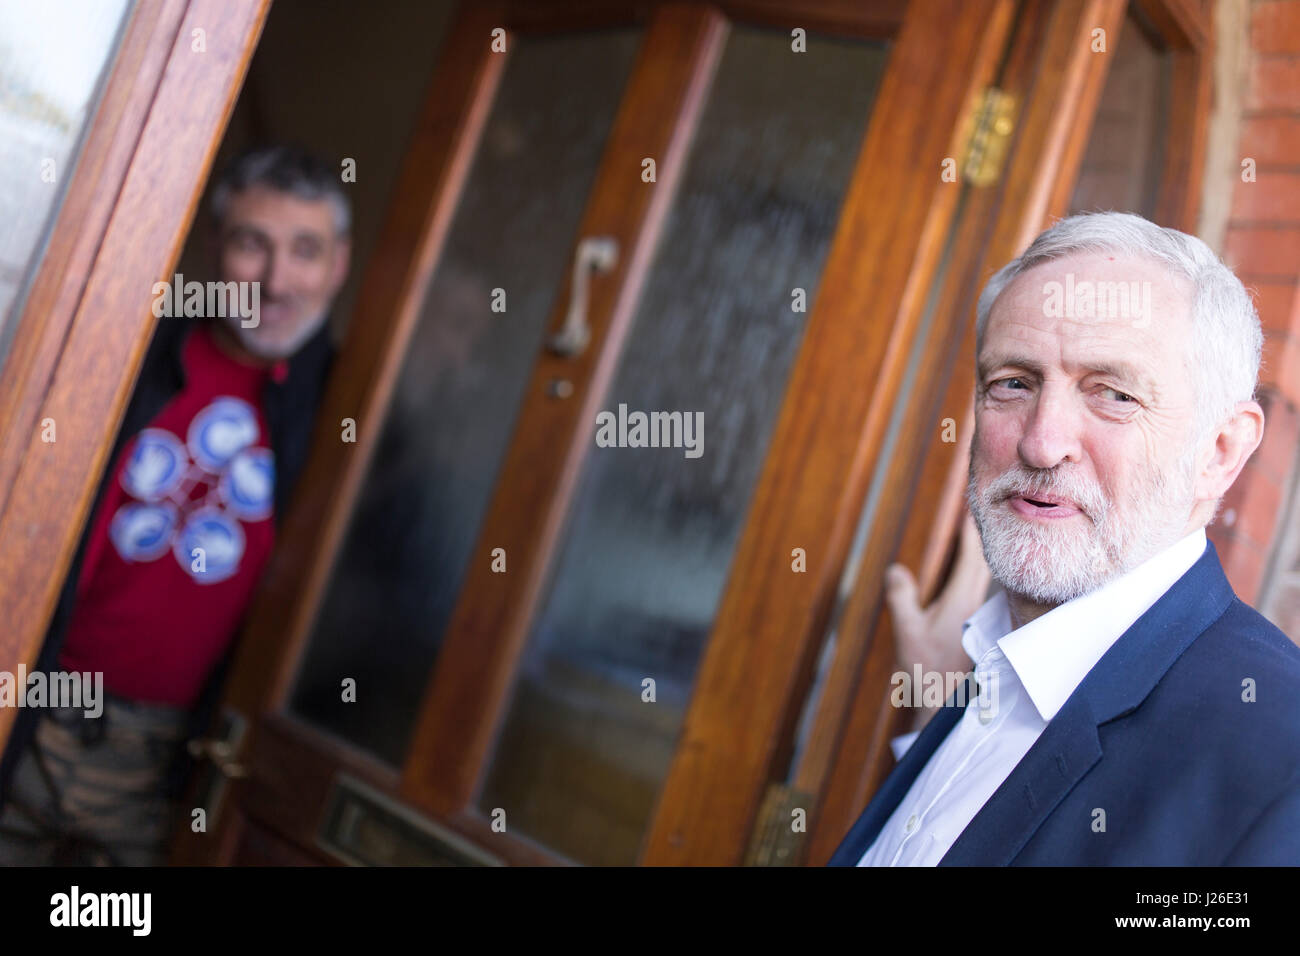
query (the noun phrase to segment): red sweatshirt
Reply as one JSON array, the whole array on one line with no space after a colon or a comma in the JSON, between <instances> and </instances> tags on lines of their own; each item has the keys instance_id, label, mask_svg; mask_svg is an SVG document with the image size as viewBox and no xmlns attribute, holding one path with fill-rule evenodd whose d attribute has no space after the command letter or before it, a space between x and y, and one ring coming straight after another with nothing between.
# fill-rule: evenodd
<instances>
[{"instance_id":1,"label":"red sweatshirt","mask_svg":"<svg viewBox=\"0 0 1300 956\"><path fill-rule=\"evenodd\" d=\"M237 633L273 544L274 461L260 398L267 375L284 375L284 362L268 370L241 364L220 351L207 328L200 325L185 341L182 356L187 383L148 426L126 443L94 516L60 668L70 671L103 671L105 688L118 696L188 708L194 704L212 669Z\"/></svg>"}]
</instances>

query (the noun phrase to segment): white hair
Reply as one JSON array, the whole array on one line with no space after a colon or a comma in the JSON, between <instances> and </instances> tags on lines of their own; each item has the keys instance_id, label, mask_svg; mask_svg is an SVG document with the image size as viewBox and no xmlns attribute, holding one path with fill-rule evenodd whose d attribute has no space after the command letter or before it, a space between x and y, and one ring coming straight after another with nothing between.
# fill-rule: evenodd
<instances>
[{"instance_id":1,"label":"white hair","mask_svg":"<svg viewBox=\"0 0 1300 956\"><path fill-rule=\"evenodd\" d=\"M351 225L351 203L347 192L341 184L338 172L320 157L299 146L277 145L250 148L235 158L216 179L210 198L210 210L214 224L223 224L232 195L257 184L303 199L312 201L324 199L330 203L336 232L340 236L348 235Z\"/></svg>"},{"instance_id":2,"label":"white hair","mask_svg":"<svg viewBox=\"0 0 1300 956\"><path fill-rule=\"evenodd\" d=\"M1018 276L1037 265L1078 253L1106 253L1146 259L1165 266L1191 281L1193 288L1187 358L1198 405L1193 435L1198 445L1230 416L1237 402L1253 400L1257 388L1263 342L1260 320L1250 295L1237 277L1201 239L1172 229L1161 227L1137 215L1115 212L1077 214L1061 220L1039 235L1025 252L993 275L977 300L976 353L982 348L989 315L998 297Z\"/></svg>"}]
</instances>

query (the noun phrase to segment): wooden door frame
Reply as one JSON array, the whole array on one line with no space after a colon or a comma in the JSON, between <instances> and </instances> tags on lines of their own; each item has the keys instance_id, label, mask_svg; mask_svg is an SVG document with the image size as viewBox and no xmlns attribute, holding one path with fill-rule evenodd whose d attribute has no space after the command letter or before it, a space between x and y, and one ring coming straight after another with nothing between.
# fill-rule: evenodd
<instances>
[{"instance_id":1,"label":"wooden door frame","mask_svg":"<svg viewBox=\"0 0 1300 956\"><path fill-rule=\"evenodd\" d=\"M907 515L895 550L887 533L874 545L855 580L842 631L861 636L838 649L833 670L836 694L825 694L813 737L822 759L798 787L820 796L820 804L811 821L804 862L824 865L895 763L888 741L905 730L912 713L889 706L887 687L895 666L893 625L881 599L884 566L894 560L916 569L921 598L928 603L943 586L965 508L964 500L970 443L974 428L974 303L983 281L1027 246L1042 228L1066 213L1111 61L1088 51L1090 32L1100 26L1115 37L1129 5L1123 0L1062 0L1044 39L1043 65L1030 90L1010 165L1004 178L994 232L985 240L960 240L973 259L981 259L977 286L955 277L946 291L940 342L961 340L956 363L948 365L942 402L910 431L933 437L946 417L961 422L956 444L929 441L919 462L902 462L889 481L898 502L927 501L931 507L901 509ZM1208 16L1200 5L1182 0L1136 0L1172 56L1173 80L1157 218L1161 223L1194 234L1200 194L1213 64Z\"/></svg>"},{"instance_id":2,"label":"wooden door frame","mask_svg":"<svg viewBox=\"0 0 1300 956\"><path fill-rule=\"evenodd\" d=\"M1171 57L1170 109L1156 217L1161 224L1192 234L1196 233L1202 196L1202 183L1213 89L1214 25L1208 4L1190 0L1134 0L1154 25Z\"/></svg>"},{"instance_id":3,"label":"wooden door frame","mask_svg":"<svg viewBox=\"0 0 1300 956\"><path fill-rule=\"evenodd\" d=\"M890 39L898 33L906 4L905 0L801 0L798 15L791 17L789 0L687 0L691 6L709 6L728 21L790 29L798 25L809 31L863 39ZM624 25L642 20L657 7L677 3L683 0L514 0L503 5L513 28L522 31L543 31Z\"/></svg>"},{"instance_id":4,"label":"wooden door frame","mask_svg":"<svg viewBox=\"0 0 1300 956\"><path fill-rule=\"evenodd\" d=\"M123 32L121 44L111 64L102 97L96 107L47 246L22 309L0 380L0 514L8 498L66 335L155 94L187 0L140 0Z\"/></svg>"},{"instance_id":5,"label":"wooden door frame","mask_svg":"<svg viewBox=\"0 0 1300 956\"><path fill-rule=\"evenodd\" d=\"M35 662L140 366L155 326L152 285L171 276L271 0L139 0L125 30L46 251L22 311L0 384L0 579L0 668L11 672ZM15 711L1 708L0 746L8 739ZM43 441L41 422L53 420L57 441ZM192 30L204 29L205 50L194 50Z\"/></svg>"}]
</instances>

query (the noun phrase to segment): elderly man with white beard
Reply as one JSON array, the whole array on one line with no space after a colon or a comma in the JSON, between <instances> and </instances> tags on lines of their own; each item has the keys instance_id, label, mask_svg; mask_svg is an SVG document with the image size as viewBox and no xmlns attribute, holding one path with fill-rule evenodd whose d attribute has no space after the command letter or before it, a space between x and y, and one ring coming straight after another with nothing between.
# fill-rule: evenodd
<instances>
[{"instance_id":1,"label":"elderly man with white beard","mask_svg":"<svg viewBox=\"0 0 1300 956\"><path fill-rule=\"evenodd\" d=\"M1265 416L1254 399L1262 345L1259 320L1246 289L1202 241L1129 214L1097 213L1062 219L990 280L978 301L975 412L967 500L989 569L1001 589L965 620L960 638L968 682L909 740L897 766L843 840L828 865L1299 865L1300 856L1300 647L1233 594L1205 528L1217 516L1224 495L1261 441ZM958 634L930 635L930 647L952 646ZM907 626L927 620L913 606ZM896 581L890 607L900 611Z\"/></svg>"}]
</instances>

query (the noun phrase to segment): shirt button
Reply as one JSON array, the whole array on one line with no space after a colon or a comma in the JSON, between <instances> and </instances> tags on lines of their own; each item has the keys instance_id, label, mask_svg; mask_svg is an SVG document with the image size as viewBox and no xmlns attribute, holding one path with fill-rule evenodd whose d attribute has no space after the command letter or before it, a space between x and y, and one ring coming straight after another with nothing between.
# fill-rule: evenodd
<instances>
[{"instance_id":1,"label":"shirt button","mask_svg":"<svg viewBox=\"0 0 1300 956\"><path fill-rule=\"evenodd\" d=\"M907 819L905 826L905 832L910 834L915 830L918 823L918 817L914 814Z\"/></svg>"}]
</instances>

